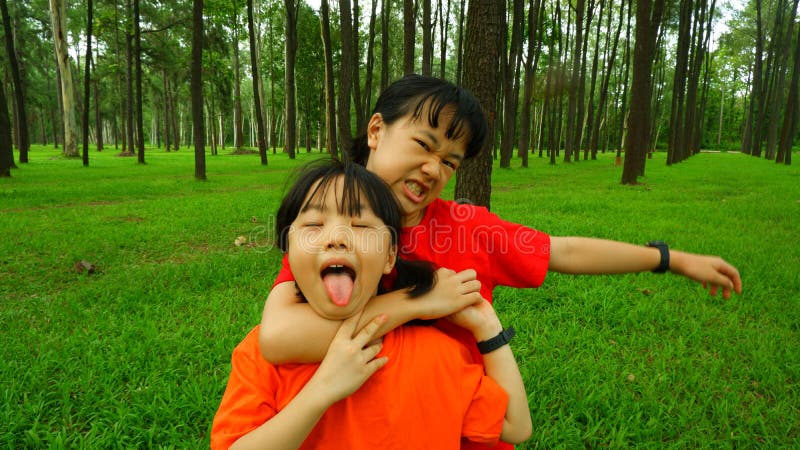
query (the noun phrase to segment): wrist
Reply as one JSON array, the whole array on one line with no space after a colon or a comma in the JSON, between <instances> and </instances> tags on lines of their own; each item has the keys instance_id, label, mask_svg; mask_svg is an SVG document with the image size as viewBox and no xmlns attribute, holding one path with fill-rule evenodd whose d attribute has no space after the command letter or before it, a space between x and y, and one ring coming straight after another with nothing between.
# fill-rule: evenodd
<instances>
[{"instance_id":1,"label":"wrist","mask_svg":"<svg viewBox=\"0 0 800 450\"><path fill-rule=\"evenodd\" d=\"M473 335L476 341L479 342L485 341L493 338L503 331L503 325L498 320L485 323L473 330Z\"/></svg>"}]
</instances>

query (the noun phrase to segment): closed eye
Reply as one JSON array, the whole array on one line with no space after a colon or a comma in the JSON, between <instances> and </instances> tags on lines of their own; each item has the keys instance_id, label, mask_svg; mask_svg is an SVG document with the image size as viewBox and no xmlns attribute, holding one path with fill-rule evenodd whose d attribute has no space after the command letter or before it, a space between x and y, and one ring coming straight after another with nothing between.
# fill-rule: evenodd
<instances>
[{"instance_id":1,"label":"closed eye","mask_svg":"<svg viewBox=\"0 0 800 450\"><path fill-rule=\"evenodd\" d=\"M421 147L427 151L430 151L430 146L429 148L428 144L421 140L417 139L416 140L416 141Z\"/></svg>"},{"instance_id":2,"label":"closed eye","mask_svg":"<svg viewBox=\"0 0 800 450\"><path fill-rule=\"evenodd\" d=\"M442 160L442 164L443 164L449 168L454 171L458 168L458 165L455 163L451 161L444 159Z\"/></svg>"}]
</instances>

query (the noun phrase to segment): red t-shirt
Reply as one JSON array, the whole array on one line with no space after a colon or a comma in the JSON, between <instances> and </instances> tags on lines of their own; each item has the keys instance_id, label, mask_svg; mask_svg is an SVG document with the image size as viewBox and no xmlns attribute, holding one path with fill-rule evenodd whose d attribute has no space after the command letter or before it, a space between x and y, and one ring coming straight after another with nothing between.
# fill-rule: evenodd
<instances>
[{"instance_id":1,"label":"red t-shirt","mask_svg":"<svg viewBox=\"0 0 800 450\"><path fill-rule=\"evenodd\" d=\"M379 370L355 393L331 406L325 413L302 445L302 449L343 449L352 450L395 449L400 450L424 448L459 449L462 437L493 445L499 438L509 397L504 390L485 374L481 365L473 363L463 345L434 327L402 326L385 335L380 356L389 356L387 364ZM257 325L233 351L231 373L226 390L212 425L211 449L226 449L241 437L271 419L292 400L314 374L319 364L287 364L274 366L265 361L259 349Z\"/></svg>"},{"instance_id":2,"label":"red t-shirt","mask_svg":"<svg viewBox=\"0 0 800 450\"><path fill-rule=\"evenodd\" d=\"M474 269L480 282L482 296L492 303L493 288L499 285L523 288L539 287L546 277L550 256L550 237L546 233L503 220L483 207L436 199L426 209L425 214L419 225L404 228L400 235L400 254L404 259L429 261L437 267L445 267L456 271ZM471 352L475 361L482 361L471 333L445 320L439 320L436 326L463 342ZM288 258L284 257L282 267L273 286L294 279L288 264ZM478 449L487 447L465 441L464 449ZM495 449L510 449L514 447L501 442Z\"/></svg>"}]
</instances>

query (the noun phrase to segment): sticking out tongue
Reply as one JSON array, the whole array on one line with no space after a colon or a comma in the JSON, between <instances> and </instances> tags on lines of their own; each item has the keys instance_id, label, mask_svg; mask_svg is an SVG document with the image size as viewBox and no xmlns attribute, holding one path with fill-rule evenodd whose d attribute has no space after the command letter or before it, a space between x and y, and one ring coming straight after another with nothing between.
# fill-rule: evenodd
<instances>
[{"instance_id":1,"label":"sticking out tongue","mask_svg":"<svg viewBox=\"0 0 800 450\"><path fill-rule=\"evenodd\" d=\"M352 278L346 273L341 272L339 273L329 273L324 275L323 279L323 283L330 298L336 306L347 306L350 300L352 294L354 283Z\"/></svg>"}]
</instances>

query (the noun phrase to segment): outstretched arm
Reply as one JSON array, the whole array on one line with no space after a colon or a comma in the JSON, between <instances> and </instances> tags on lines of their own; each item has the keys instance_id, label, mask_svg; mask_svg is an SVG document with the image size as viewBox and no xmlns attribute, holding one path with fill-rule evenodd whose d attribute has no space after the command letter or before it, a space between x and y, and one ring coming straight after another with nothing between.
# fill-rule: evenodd
<instances>
[{"instance_id":1,"label":"outstretched arm","mask_svg":"<svg viewBox=\"0 0 800 450\"><path fill-rule=\"evenodd\" d=\"M262 449L290 449L299 448L327 409L334 403L352 394L370 377L387 362L387 357L375 358L381 348L381 343L368 345L375 337L377 331L385 320L386 316L379 316L370 322L358 333L354 335L360 314L341 322L327 354L313 376L294 398L277 414L260 426L239 439L231 446L231 450Z\"/></svg>"},{"instance_id":2,"label":"outstretched arm","mask_svg":"<svg viewBox=\"0 0 800 450\"><path fill-rule=\"evenodd\" d=\"M649 271L658 267L660 260L659 249L607 240L577 237L552 237L549 269L560 273L577 274L614 274ZM742 293L742 282L737 269L719 257L694 254L670 249L670 271L687 277L701 283L710 290L711 295L715 295L721 289L724 298L730 298L731 292Z\"/></svg>"},{"instance_id":3,"label":"outstretched arm","mask_svg":"<svg viewBox=\"0 0 800 450\"><path fill-rule=\"evenodd\" d=\"M263 312L259 340L263 356L273 364L320 362L325 355L328 347L342 322L325 319L316 314L307 303L299 302L294 282L284 282L274 287L267 299ZM480 284L473 269L457 272L443 268L436 271L436 284L431 291L417 298L409 298L405 290L396 291L375 297L367 303L362 317L364 322L384 313L389 318L377 329L376 338L412 319L430 319L442 317L459 310L481 298L479 292Z\"/></svg>"},{"instance_id":4,"label":"outstretched arm","mask_svg":"<svg viewBox=\"0 0 800 450\"><path fill-rule=\"evenodd\" d=\"M500 437L503 441L514 444L524 442L532 435L532 422L524 383L516 361L509 345L505 345L497 349L483 355L484 364L486 375L493 379L508 395L508 403ZM485 341L494 337L504 330L502 325L494 310L488 301L482 300L448 317L454 323L472 332L477 342Z\"/></svg>"}]
</instances>

